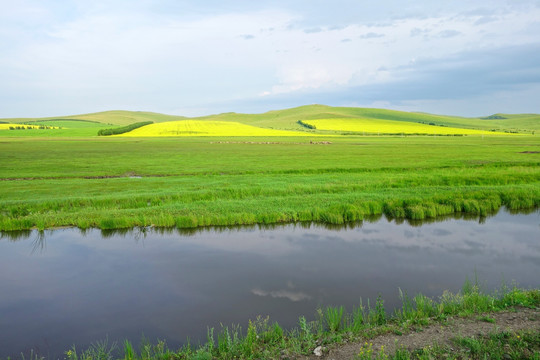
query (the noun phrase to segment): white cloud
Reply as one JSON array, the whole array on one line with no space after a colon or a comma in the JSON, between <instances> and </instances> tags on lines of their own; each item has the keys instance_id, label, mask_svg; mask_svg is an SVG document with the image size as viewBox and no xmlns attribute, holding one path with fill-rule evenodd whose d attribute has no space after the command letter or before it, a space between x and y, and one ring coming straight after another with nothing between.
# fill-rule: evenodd
<instances>
[{"instance_id":1,"label":"white cloud","mask_svg":"<svg viewBox=\"0 0 540 360\"><path fill-rule=\"evenodd\" d=\"M405 4L399 13L392 1L384 1L377 7L366 7L356 23L343 11L327 16L321 16L330 8L320 5L305 9L285 3L255 6L243 11L237 2L225 3L208 11L188 3L172 3L176 11L154 11L155 3L142 1L126 9L126 3L84 2L64 3L65 8L54 3L31 2L6 4L9 15L0 15L0 39L4 47L0 59L0 99L16 98L21 102L0 103L0 108L8 112L0 115L24 115L28 108L36 109L35 115L45 115L42 111L54 111L53 115L119 108L145 109L166 112L182 108L205 109L205 104L232 101L306 92L330 92L349 87L388 83L409 76L408 64L424 59L437 60L442 63L455 54L473 50L490 50L511 45L537 44L540 37L538 23L540 8L524 1L520 6L497 2L476 8L459 1L437 9L427 3L424 7ZM27 102L33 106L13 105ZM222 11L230 4L230 11Z\"/></svg>"}]
</instances>

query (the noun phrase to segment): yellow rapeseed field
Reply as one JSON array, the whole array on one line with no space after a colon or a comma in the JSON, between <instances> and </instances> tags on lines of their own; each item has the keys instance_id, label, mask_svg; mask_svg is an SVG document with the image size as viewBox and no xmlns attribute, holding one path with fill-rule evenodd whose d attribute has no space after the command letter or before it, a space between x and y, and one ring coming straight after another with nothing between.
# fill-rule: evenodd
<instances>
[{"instance_id":1,"label":"yellow rapeseed field","mask_svg":"<svg viewBox=\"0 0 540 360\"><path fill-rule=\"evenodd\" d=\"M236 122L212 121L182 120L180 121L174 121L151 124L117 136L140 137L173 136L314 136L314 134L295 131L276 130L256 127Z\"/></svg>"},{"instance_id":2,"label":"yellow rapeseed field","mask_svg":"<svg viewBox=\"0 0 540 360\"><path fill-rule=\"evenodd\" d=\"M445 135L511 135L506 133L448 127L436 126L425 124L409 122L388 120L363 118L336 118L334 119L303 120L303 122L310 125L315 126L317 130L349 131L359 133L402 134L422 134Z\"/></svg>"},{"instance_id":3,"label":"yellow rapeseed field","mask_svg":"<svg viewBox=\"0 0 540 360\"><path fill-rule=\"evenodd\" d=\"M39 126L33 125L20 124L8 123L0 123L0 130L9 130L11 126L11 128L23 127L26 129L30 128L34 129L39 128Z\"/></svg>"}]
</instances>

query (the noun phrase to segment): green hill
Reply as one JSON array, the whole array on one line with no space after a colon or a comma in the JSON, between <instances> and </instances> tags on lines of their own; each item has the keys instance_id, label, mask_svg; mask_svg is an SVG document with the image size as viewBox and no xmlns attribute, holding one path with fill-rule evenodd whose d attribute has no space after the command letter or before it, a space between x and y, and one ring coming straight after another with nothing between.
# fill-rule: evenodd
<instances>
[{"instance_id":1,"label":"green hill","mask_svg":"<svg viewBox=\"0 0 540 360\"><path fill-rule=\"evenodd\" d=\"M355 118L399 121L469 129L508 132L530 133L540 130L540 114L496 114L479 118L470 118L422 113L370 108L342 107L334 107L323 105L307 105L288 109L276 110L258 114L225 113L192 118L148 112L118 110L78 115L41 118L30 118L0 119L1 122L15 123L40 124L64 128L56 131L37 130L31 134L35 136L94 136L99 129L107 127L124 126L138 122L151 121L155 123L190 119L199 120L237 122L259 127L284 130L307 131L317 131L306 128L298 122L305 120ZM29 136L31 133L9 133L2 136Z\"/></svg>"},{"instance_id":2,"label":"green hill","mask_svg":"<svg viewBox=\"0 0 540 360\"><path fill-rule=\"evenodd\" d=\"M280 129L295 130L302 130L303 126L298 123L299 120L306 120L340 118L365 118L400 121L437 125L470 129L504 131L515 131L529 133L536 130L540 130L540 114L496 114L503 118L488 119L482 118L470 118L423 113L369 108L343 107L333 107L322 105L308 105L289 109L271 111L260 114L248 114L228 113L199 117L200 120L228 121L241 122L256 126Z\"/></svg>"},{"instance_id":3,"label":"green hill","mask_svg":"<svg viewBox=\"0 0 540 360\"><path fill-rule=\"evenodd\" d=\"M184 117L180 116L160 114L160 113L136 111L112 110L114 111L108 111L86 114L50 117L38 118L20 118L2 119L2 121L13 123L30 123L34 122L47 123L53 121L63 121L67 120L84 121L109 125L114 125L123 126L138 122L147 121L160 122L187 119Z\"/></svg>"}]
</instances>

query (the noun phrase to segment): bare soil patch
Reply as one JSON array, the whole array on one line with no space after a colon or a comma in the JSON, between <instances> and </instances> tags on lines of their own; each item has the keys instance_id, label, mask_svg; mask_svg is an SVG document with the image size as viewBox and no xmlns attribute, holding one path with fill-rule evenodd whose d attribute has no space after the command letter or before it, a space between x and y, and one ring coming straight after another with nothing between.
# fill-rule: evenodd
<instances>
[{"instance_id":1,"label":"bare soil patch","mask_svg":"<svg viewBox=\"0 0 540 360\"><path fill-rule=\"evenodd\" d=\"M514 310L473 316L468 318L449 318L445 325L437 324L415 329L408 333L402 335L390 334L381 335L372 339L354 342L329 349L321 358L314 355L302 359L319 359L338 360L347 359L354 359L365 342L372 343L374 351L384 346L386 354L393 354L397 346L412 351L436 344L452 346L451 339L458 337L484 336L492 332L528 330L540 329L540 309L518 308ZM494 320L494 322L487 322L487 318Z\"/></svg>"}]
</instances>

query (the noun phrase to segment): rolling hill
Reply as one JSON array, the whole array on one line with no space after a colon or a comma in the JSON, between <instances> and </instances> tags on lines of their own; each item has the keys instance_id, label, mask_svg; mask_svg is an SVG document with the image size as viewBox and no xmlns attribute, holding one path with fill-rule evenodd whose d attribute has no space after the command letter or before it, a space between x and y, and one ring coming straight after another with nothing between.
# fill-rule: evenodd
<instances>
[{"instance_id":1,"label":"rolling hill","mask_svg":"<svg viewBox=\"0 0 540 360\"><path fill-rule=\"evenodd\" d=\"M2 131L1 136L95 136L99 129L123 126L139 122L150 121L157 123L167 123L184 120L197 121L190 125L190 132L202 134L209 131L193 129L194 124L202 125L206 122L237 123L259 128L278 130L286 130L312 134L318 132L326 134L338 134L370 132L390 133L453 134L473 134L477 131L456 130L453 128L497 132L532 134L540 129L540 114L499 114L478 118L470 118L381 109L348 107L334 107L323 105L307 105L288 109L276 110L258 114L225 113L192 118L148 112L114 110L88 114L41 118L20 118L0 119L0 122L59 127L61 129L49 130L37 130L17 133ZM359 127L362 123L370 125L370 131ZM315 121L314 125L316 129L309 129L310 121ZM379 130L375 127L384 125L386 130ZM321 127L320 120L326 120L326 125ZM393 130L387 127L392 123L396 126ZM228 130L220 136L226 136L231 132ZM333 123L329 127L328 119L332 119ZM403 132L402 127L412 130ZM134 133L142 134L142 129ZM356 121L352 129L350 124ZM212 132L217 137L219 133ZM349 124L341 127L337 125ZM319 126L315 125L318 120Z\"/></svg>"}]
</instances>

